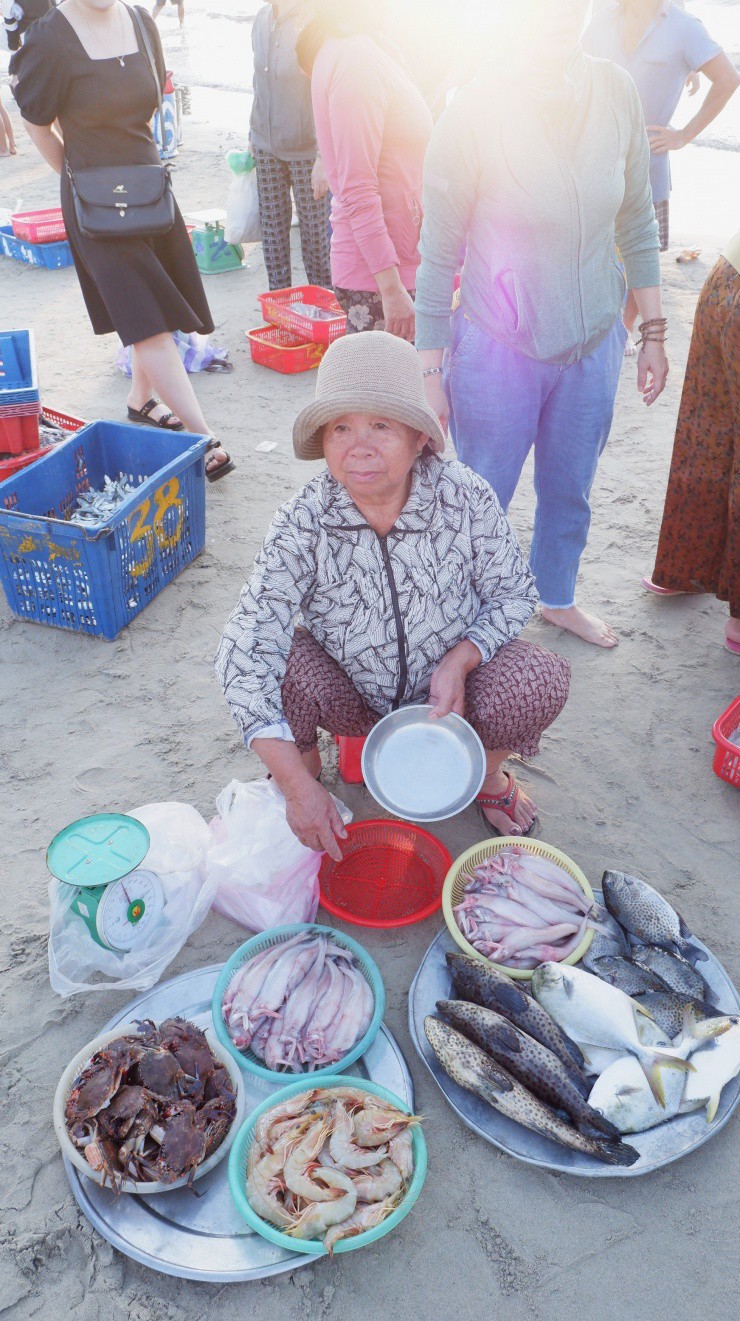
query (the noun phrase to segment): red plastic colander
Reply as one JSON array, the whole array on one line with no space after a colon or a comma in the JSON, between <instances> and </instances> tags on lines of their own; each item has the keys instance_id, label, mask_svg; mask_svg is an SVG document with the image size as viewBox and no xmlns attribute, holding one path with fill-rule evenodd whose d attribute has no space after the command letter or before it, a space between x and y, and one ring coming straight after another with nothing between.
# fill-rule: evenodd
<instances>
[{"instance_id":1,"label":"red plastic colander","mask_svg":"<svg viewBox=\"0 0 740 1321\"><path fill-rule=\"evenodd\" d=\"M363 821L347 826L347 840L340 841L343 857L338 863L325 854L319 873L321 904L331 914L357 925L379 928L392 928L420 921L434 913L441 905L443 883L452 863L451 855L438 839L419 826L392 820L377 819Z\"/></svg>"}]
</instances>

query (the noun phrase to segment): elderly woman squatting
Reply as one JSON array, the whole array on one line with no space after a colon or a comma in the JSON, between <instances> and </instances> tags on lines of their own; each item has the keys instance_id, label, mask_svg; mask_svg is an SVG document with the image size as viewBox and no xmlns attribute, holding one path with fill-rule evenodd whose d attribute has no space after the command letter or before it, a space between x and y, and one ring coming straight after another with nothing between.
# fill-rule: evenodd
<instances>
[{"instance_id":1,"label":"elderly woman squatting","mask_svg":"<svg viewBox=\"0 0 740 1321\"><path fill-rule=\"evenodd\" d=\"M489 484L458 462L443 463L431 449L444 447L441 427L425 400L420 364L410 344L380 331L339 340L326 354L319 370L316 401L301 412L294 427L294 445L299 458L324 458L328 466L277 512L238 605L225 627L216 662L220 682L246 743L256 751L285 795L288 822L303 844L337 858L344 829L329 792L317 781L321 770L316 727L347 736L364 736L386 712L406 704L431 701L437 719L453 711L468 717L487 749L487 774L478 803L494 833L527 834L537 810L502 764L509 753L536 755L541 734L560 713L568 694L569 664L562 657L516 639L537 605L533 578Z\"/></svg>"}]
</instances>

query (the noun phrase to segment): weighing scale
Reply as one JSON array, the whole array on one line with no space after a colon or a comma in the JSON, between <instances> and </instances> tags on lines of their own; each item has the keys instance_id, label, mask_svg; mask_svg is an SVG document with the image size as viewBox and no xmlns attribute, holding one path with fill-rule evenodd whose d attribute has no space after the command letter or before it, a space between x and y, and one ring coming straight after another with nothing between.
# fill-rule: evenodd
<instances>
[{"instance_id":1,"label":"weighing scale","mask_svg":"<svg viewBox=\"0 0 740 1321\"><path fill-rule=\"evenodd\" d=\"M70 907L84 922L93 940L101 947L116 951L127 951L146 943L158 924L164 908L164 892L161 880L155 873L139 867L150 847L149 833L139 821L123 814L103 813L83 818L69 825L56 835L47 851L47 867L61 885L73 891Z\"/></svg>"}]
</instances>

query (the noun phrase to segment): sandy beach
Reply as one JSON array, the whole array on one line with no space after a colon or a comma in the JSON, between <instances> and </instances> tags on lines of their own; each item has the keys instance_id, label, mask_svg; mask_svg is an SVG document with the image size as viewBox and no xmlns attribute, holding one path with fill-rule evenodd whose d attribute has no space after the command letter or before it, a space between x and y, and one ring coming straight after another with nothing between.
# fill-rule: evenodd
<instances>
[{"instance_id":1,"label":"sandy beach","mask_svg":"<svg viewBox=\"0 0 740 1321\"><path fill-rule=\"evenodd\" d=\"M46 845L58 829L81 815L171 799L191 803L209 820L216 795L229 780L260 775L257 757L244 751L212 671L217 641L274 511L315 469L293 458L290 434L294 414L313 394L314 376L282 377L252 365L243 332L262 323L256 297L267 285L258 247L243 270L207 279L219 344L228 345L234 373L196 378L206 417L238 463L237 473L207 492L206 552L111 643L17 621L0 602L0 635L4 696L0 731L2 867L2 1186L0 1190L0 1315L20 1320L75 1317L79 1321L223 1321L243 1313L258 1321L357 1321L396 1314L444 1320L485 1312L512 1321L665 1316L729 1321L737 1315L737 1120L690 1157L642 1180L577 1180L527 1167L480 1141L457 1120L415 1056L407 1028L407 989L442 916L396 932L354 930L381 966L388 994L387 1021L407 1054L430 1149L430 1170L421 1201L400 1230L374 1247L255 1285L208 1286L155 1274L114 1251L83 1218L70 1191L51 1123L53 1088L71 1056L131 997L116 991L60 1000L48 986ZM662 259L671 373L665 395L648 411L636 393L634 360L625 361L611 438L594 487L592 534L582 567L581 603L602 609L622 640L614 652L599 651L535 619L525 635L569 657L574 671L570 702L523 777L540 806L540 835L575 859L594 884L607 866L641 874L665 893L738 981L738 792L713 775L711 726L740 688L738 661L721 647L726 609L710 596L659 600L642 592L639 579L652 565L696 297L721 243L737 223L729 208L710 208L705 197L706 227L677 207L676 239L702 245L699 261L678 266L675 247ZM125 416L126 383L115 367L116 341L93 338L73 270L45 272L0 259L0 322L4 328L34 326L43 400L88 419ZM195 95L173 181L184 212L222 205L228 180L223 152L245 141L245 124L214 114L204 89ZM0 206L54 204L55 184L23 135L15 111L20 156L0 163ZM241 929L212 912L165 975L224 961L245 937ZM435 831L456 855L480 836L471 810ZM530 472L510 512L526 547L533 507ZM381 814L363 787L335 787L359 817ZM737 155L722 152L722 179L737 177ZM172 9L161 25L169 48L178 41ZM335 751L326 743L326 782L334 789ZM269 454L256 449L265 439L277 444ZM296 284L304 277L295 251Z\"/></svg>"}]
</instances>

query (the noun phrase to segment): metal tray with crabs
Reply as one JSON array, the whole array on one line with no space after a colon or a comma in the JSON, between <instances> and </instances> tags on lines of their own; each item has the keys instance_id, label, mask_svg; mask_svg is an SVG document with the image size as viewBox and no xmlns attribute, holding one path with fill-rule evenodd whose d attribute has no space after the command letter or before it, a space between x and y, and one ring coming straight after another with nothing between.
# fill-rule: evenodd
<instances>
[{"instance_id":1,"label":"metal tray with crabs","mask_svg":"<svg viewBox=\"0 0 740 1321\"><path fill-rule=\"evenodd\" d=\"M147 1196L116 1193L89 1180L65 1158L66 1173L79 1206L98 1232L120 1252L159 1272L184 1278L218 1283L255 1280L305 1267L315 1259L277 1247L253 1232L236 1210L229 1191L226 1160L220 1163L193 1186ZM165 981L129 1004L107 1023L104 1031L139 1018L159 1021L178 1014L205 1029L211 1025L211 1000L221 965L214 965ZM413 1083L402 1052L389 1029L383 1024L369 1051L347 1071L385 1086L413 1109ZM247 1094L247 1112L279 1088L243 1071Z\"/></svg>"}]
</instances>

